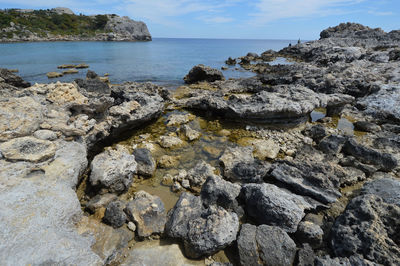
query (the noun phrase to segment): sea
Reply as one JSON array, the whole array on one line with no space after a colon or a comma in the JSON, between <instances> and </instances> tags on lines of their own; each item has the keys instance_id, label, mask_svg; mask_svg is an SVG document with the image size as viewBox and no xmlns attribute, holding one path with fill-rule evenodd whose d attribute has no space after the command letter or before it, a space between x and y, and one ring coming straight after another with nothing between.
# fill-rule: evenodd
<instances>
[{"instance_id":1,"label":"sea","mask_svg":"<svg viewBox=\"0 0 400 266\"><path fill-rule=\"evenodd\" d=\"M108 72L111 83L118 84L126 81L147 82L154 82L169 87L183 85L183 78L195 64L202 64L220 69L228 57L234 58L246 55L248 52L261 53L269 49L278 50L297 42L293 40L254 40L232 39L188 39L166 38L155 38L150 42L38 42L16 43L0 43L0 67L19 70L19 75L31 83L47 83L56 81L69 82L77 78L84 78L87 70L82 68L78 73L55 79L47 79L46 72L60 71L57 66L63 64L74 64L85 63L90 65L90 69L102 76ZM228 70L223 71L225 78L252 77L253 73L230 66ZM287 63L284 58L279 58L272 64L283 64Z\"/></svg>"}]
</instances>

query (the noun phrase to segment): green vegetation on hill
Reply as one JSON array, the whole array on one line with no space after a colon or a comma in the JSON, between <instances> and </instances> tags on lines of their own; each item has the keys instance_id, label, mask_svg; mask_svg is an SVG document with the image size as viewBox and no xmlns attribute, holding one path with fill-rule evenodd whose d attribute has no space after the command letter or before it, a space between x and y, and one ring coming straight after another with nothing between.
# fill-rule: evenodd
<instances>
[{"instance_id":1,"label":"green vegetation on hill","mask_svg":"<svg viewBox=\"0 0 400 266\"><path fill-rule=\"evenodd\" d=\"M49 10L36 10L32 12L28 12L24 13L14 9L9 9L5 10L0 10L0 38L6 37L11 39L14 33L20 36L23 32L25 30L39 34L40 36L44 36L48 33L56 35L82 35L89 36L97 34L95 33L105 32L105 27L109 18L105 15L89 16L84 15L58 14L56 12ZM15 31L9 32L3 32L2 30L9 27L12 21L15 25Z\"/></svg>"}]
</instances>

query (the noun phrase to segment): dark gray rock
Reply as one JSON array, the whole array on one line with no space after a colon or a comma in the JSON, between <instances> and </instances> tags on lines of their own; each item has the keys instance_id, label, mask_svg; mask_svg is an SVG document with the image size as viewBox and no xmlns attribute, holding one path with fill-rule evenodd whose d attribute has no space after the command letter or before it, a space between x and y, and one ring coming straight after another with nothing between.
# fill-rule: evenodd
<instances>
[{"instance_id":1,"label":"dark gray rock","mask_svg":"<svg viewBox=\"0 0 400 266\"><path fill-rule=\"evenodd\" d=\"M302 245L302 247L298 250L297 255L297 266L314 266L315 256L315 254L312 248L309 244L306 243Z\"/></svg>"},{"instance_id":2,"label":"dark gray rock","mask_svg":"<svg viewBox=\"0 0 400 266\"><path fill-rule=\"evenodd\" d=\"M151 177L154 173L156 169L156 163L152 156L150 151L147 149L135 149L133 153L134 156L137 163L137 174L141 176L147 177Z\"/></svg>"},{"instance_id":3,"label":"dark gray rock","mask_svg":"<svg viewBox=\"0 0 400 266\"><path fill-rule=\"evenodd\" d=\"M109 96L111 92L111 90L108 84L99 80L100 79L94 78L96 79L86 79L88 80L80 79L76 79L74 80L81 90L84 90L83 95L86 92L93 94L99 95L105 95Z\"/></svg>"},{"instance_id":4,"label":"dark gray rock","mask_svg":"<svg viewBox=\"0 0 400 266\"><path fill-rule=\"evenodd\" d=\"M236 65L237 62L236 59L232 59L230 56L225 62L225 64L230 65Z\"/></svg>"},{"instance_id":5,"label":"dark gray rock","mask_svg":"<svg viewBox=\"0 0 400 266\"><path fill-rule=\"evenodd\" d=\"M316 248L320 246L322 244L324 233L320 226L314 223L307 221L302 221L299 225L296 232L296 239L302 243L307 243L311 245L312 247Z\"/></svg>"},{"instance_id":6,"label":"dark gray rock","mask_svg":"<svg viewBox=\"0 0 400 266\"><path fill-rule=\"evenodd\" d=\"M376 266L377 264L363 258L362 256L358 255L351 256L348 258L338 257L332 258L328 255L321 257L316 257L315 260L315 266Z\"/></svg>"},{"instance_id":7,"label":"dark gray rock","mask_svg":"<svg viewBox=\"0 0 400 266\"><path fill-rule=\"evenodd\" d=\"M158 196L153 196L144 191L140 191L135 194L135 199L127 204L125 211L129 219L137 224L137 232L140 237L147 237L153 234L162 233L166 222L166 216L164 204Z\"/></svg>"},{"instance_id":8,"label":"dark gray rock","mask_svg":"<svg viewBox=\"0 0 400 266\"><path fill-rule=\"evenodd\" d=\"M184 78L185 83L190 84L195 83L201 81L213 82L219 80L223 80L225 79L221 71L212 68L201 64L192 68L190 71Z\"/></svg>"},{"instance_id":9,"label":"dark gray rock","mask_svg":"<svg viewBox=\"0 0 400 266\"><path fill-rule=\"evenodd\" d=\"M200 162L196 164L193 168L188 171L186 179L188 179L192 188L201 188L204 183L208 177L213 176L215 176L214 171L216 169L209 164L204 161L200 161Z\"/></svg>"},{"instance_id":10,"label":"dark gray rock","mask_svg":"<svg viewBox=\"0 0 400 266\"><path fill-rule=\"evenodd\" d=\"M387 153L383 153L366 147L359 144L354 140L350 139L349 141L348 139L343 147L344 154L345 153L353 156L359 160L364 163L371 164L377 166L384 171L390 171L398 166L398 162L396 158L392 155Z\"/></svg>"},{"instance_id":11,"label":"dark gray rock","mask_svg":"<svg viewBox=\"0 0 400 266\"><path fill-rule=\"evenodd\" d=\"M319 143L321 140L322 139L328 135L326 128L322 125L321 124L317 124L307 128L301 132L303 133L303 134L311 138L317 143Z\"/></svg>"},{"instance_id":12,"label":"dark gray rock","mask_svg":"<svg viewBox=\"0 0 400 266\"><path fill-rule=\"evenodd\" d=\"M14 86L18 88L26 88L31 86L32 85L28 82L23 80L22 78L8 70L9 69L0 68L0 79L1 77L4 81L6 83L10 85Z\"/></svg>"},{"instance_id":13,"label":"dark gray rock","mask_svg":"<svg viewBox=\"0 0 400 266\"><path fill-rule=\"evenodd\" d=\"M125 224L127 217L123 209L125 208L125 203L121 201L113 201L108 204L103 218L103 221L108 224L115 228L118 228Z\"/></svg>"},{"instance_id":14,"label":"dark gray rock","mask_svg":"<svg viewBox=\"0 0 400 266\"><path fill-rule=\"evenodd\" d=\"M109 203L116 200L117 198L117 196L113 194L107 194L109 193L102 195L97 195L90 200L86 205L86 210L92 213L93 213L97 212L95 211L102 207L106 207Z\"/></svg>"},{"instance_id":15,"label":"dark gray rock","mask_svg":"<svg viewBox=\"0 0 400 266\"><path fill-rule=\"evenodd\" d=\"M400 181L396 179L390 178L383 178L375 180L365 183L361 191L361 194L371 194L376 195L382 198L385 202L390 204L394 204L400 207Z\"/></svg>"},{"instance_id":16,"label":"dark gray rock","mask_svg":"<svg viewBox=\"0 0 400 266\"><path fill-rule=\"evenodd\" d=\"M99 77L96 72L92 71L93 70L88 70L86 76L86 78L90 80L95 79L97 79Z\"/></svg>"},{"instance_id":17,"label":"dark gray rock","mask_svg":"<svg viewBox=\"0 0 400 266\"><path fill-rule=\"evenodd\" d=\"M285 231L278 227L265 225L256 226L248 224L243 224L238 239L238 246L241 265L247 265L251 266L255 265L288 266L294 263L296 252L296 243L289 237Z\"/></svg>"},{"instance_id":18,"label":"dark gray rock","mask_svg":"<svg viewBox=\"0 0 400 266\"><path fill-rule=\"evenodd\" d=\"M281 189L274 185L265 183L263 184L247 184L242 187L242 193L245 206L245 210L249 217L259 224L264 224L278 226L288 232L295 232L299 223L305 215L304 211L313 208L304 198Z\"/></svg>"},{"instance_id":19,"label":"dark gray rock","mask_svg":"<svg viewBox=\"0 0 400 266\"><path fill-rule=\"evenodd\" d=\"M327 154L335 155L339 153L346 142L347 138L342 136L335 135L331 135L325 138L319 143L318 148L322 151Z\"/></svg>"},{"instance_id":20,"label":"dark gray rock","mask_svg":"<svg viewBox=\"0 0 400 266\"><path fill-rule=\"evenodd\" d=\"M358 254L373 262L386 265L396 265L400 264L400 249L399 245L400 219L400 207L396 205L385 203L383 199L374 195L369 194L355 197L348 205L344 213L337 218L332 229L332 248L336 255L342 257L347 257Z\"/></svg>"},{"instance_id":21,"label":"dark gray rock","mask_svg":"<svg viewBox=\"0 0 400 266\"><path fill-rule=\"evenodd\" d=\"M203 202L206 206L215 205L220 206L228 210L237 210L239 206L237 201L237 197L239 196L241 189L240 185L229 182L224 180L218 176L212 176L208 177L201 190L201 198Z\"/></svg>"},{"instance_id":22,"label":"dark gray rock","mask_svg":"<svg viewBox=\"0 0 400 266\"><path fill-rule=\"evenodd\" d=\"M354 129L357 130L367 132L377 132L381 130L380 126L370 122L364 121L358 121L354 123Z\"/></svg>"}]
</instances>

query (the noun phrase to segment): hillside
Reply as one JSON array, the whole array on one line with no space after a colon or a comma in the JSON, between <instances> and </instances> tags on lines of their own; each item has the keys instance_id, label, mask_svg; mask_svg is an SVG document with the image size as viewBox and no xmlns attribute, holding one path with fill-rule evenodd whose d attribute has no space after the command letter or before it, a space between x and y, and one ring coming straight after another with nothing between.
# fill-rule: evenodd
<instances>
[{"instance_id":1,"label":"hillside","mask_svg":"<svg viewBox=\"0 0 400 266\"><path fill-rule=\"evenodd\" d=\"M89 16L81 14L77 15L67 8L56 8L45 10L32 10L12 9L0 10L0 42L27 41L46 41L69 40L73 41L86 40L111 41L151 41L151 36L145 23L132 20L128 17L120 17L114 14L108 15L99 15Z\"/></svg>"}]
</instances>

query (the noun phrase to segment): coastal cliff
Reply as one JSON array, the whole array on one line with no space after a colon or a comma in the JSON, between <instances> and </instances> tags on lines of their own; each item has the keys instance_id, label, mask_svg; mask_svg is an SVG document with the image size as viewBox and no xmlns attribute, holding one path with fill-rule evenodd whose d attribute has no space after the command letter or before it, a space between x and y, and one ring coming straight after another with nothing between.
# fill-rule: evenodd
<instances>
[{"instance_id":1,"label":"coastal cliff","mask_svg":"<svg viewBox=\"0 0 400 266\"><path fill-rule=\"evenodd\" d=\"M145 23L140 21L135 21L127 17L123 17L113 14L87 16L81 14L77 15L67 8L55 8L48 10L12 9L0 10L0 42L40 41L151 41L152 38Z\"/></svg>"}]
</instances>

